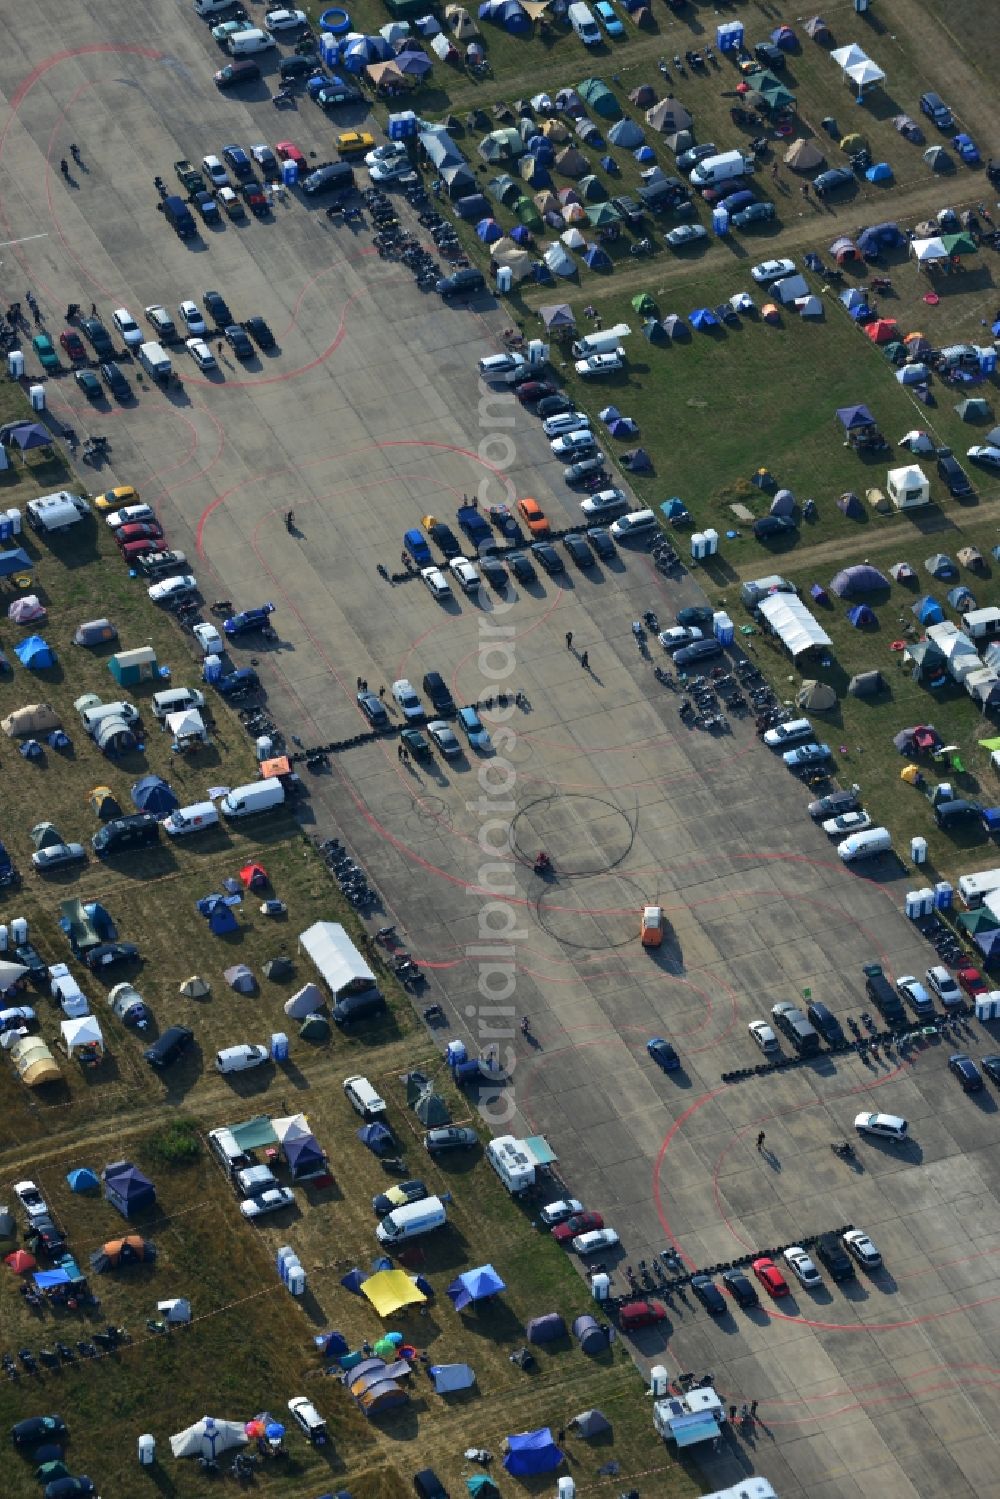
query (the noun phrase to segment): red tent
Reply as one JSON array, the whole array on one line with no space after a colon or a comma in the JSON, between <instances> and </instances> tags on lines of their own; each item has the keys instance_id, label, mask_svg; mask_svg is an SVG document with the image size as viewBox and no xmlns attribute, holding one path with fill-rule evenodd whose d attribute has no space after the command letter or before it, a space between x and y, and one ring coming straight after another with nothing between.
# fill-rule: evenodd
<instances>
[{"instance_id":1,"label":"red tent","mask_svg":"<svg viewBox=\"0 0 1000 1499\"><path fill-rule=\"evenodd\" d=\"M29 1252L23 1249L18 1249L5 1257L5 1262L15 1273L22 1274L32 1270L36 1267L36 1260Z\"/></svg>"},{"instance_id":2,"label":"red tent","mask_svg":"<svg viewBox=\"0 0 1000 1499\"><path fill-rule=\"evenodd\" d=\"M246 865L240 870L240 877L245 887L251 891L258 892L266 889L269 883L268 877L263 867L258 863L253 862Z\"/></svg>"},{"instance_id":3,"label":"red tent","mask_svg":"<svg viewBox=\"0 0 1000 1499\"><path fill-rule=\"evenodd\" d=\"M879 319L867 325L865 330L868 337L876 344L884 344L898 338L898 322L894 319Z\"/></svg>"}]
</instances>

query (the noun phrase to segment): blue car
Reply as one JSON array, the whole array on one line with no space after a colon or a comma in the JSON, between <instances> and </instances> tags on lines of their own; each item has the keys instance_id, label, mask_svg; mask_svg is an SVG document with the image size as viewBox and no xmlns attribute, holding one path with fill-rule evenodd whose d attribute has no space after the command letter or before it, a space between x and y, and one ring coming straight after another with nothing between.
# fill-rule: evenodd
<instances>
[{"instance_id":1,"label":"blue car","mask_svg":"<svg viewBox=\"0 0 1000 1499\"><path fill-rule=\"evenodd\" d=\"M407 531L403 539L405 549L414 560L419 567L432 566L434 560L426 539L421 531L415 528Z\"/></svg>"},{"instance_id":2,"label":"blue car","mask_svg":"<svg viewBox=\"0 0 1000 1499\"><path fill-rule=\"evenodd\" d=\"M721 202L720 206L726 209L731 214L744 210L756 201L754 192L745 188L727 195Z\"/></svg>"},{"instance_id":3,"label":"blue car","mask_svg":"<svg viewBox=\"0 0 1000 1499\"><path fill-rule=\"evenodd\" d=\"M963 162L970 165L977 165L981 160L980 152L972 139L968 134L963 132L956 135L953 139L952 144Z\"/></svg>"},{"instance_id":4,"label":"blue car","mask_svg":"<svg viewBox=\"0 0 1000 1499\"><path fill-rule=\"evenodd\" d=\"M232 698L244 696L257 691L260 687L260 679L255 669L251 667L244 667L223 676L212 684L222 696Z\"/></svg>"},{"instance_id":5,"label":"blue car","mask_svg":"<svg viewBox=\"0 0 1000 1499\"><path fill-rule=\"evenodd\" d=\"M253 165L247 153L241 146L232 144L223 147L222 154L223 159L229 167L237 181L243 182L249 180L253 175Z\"/></svg>"},{"instance_id":6,"label":"blue car","mask_svg":"<svg viewBox=\"0 0 1000 1499\"><path fill-rule=\"evenodd\" d=\"M457 510L456 517L459 525L475 548L491 539L491 529L488 523L476 508L471 505L463 505Z\"/></svg>"},{"instance_id":7,"label":"blue car","mask_svg":"<svg viewBox=\"0 0 1000 1499\"><path fill-rule=\"evenodd\" d=\"M668 1072L678 1070L680 1066L680 1059L674 1047L663 1038L655 1037L646 1042L646 1050L649 1055L663 1071Z\"/></svg>"},{"instance_id":8,"label":"blue car","mask_svg":"<svg viewBox=\"0 0 1000 1499\"><path fill-rule=\"evenodd\" d=\"M598 17L605 28L610 37L619 37L624 35L624 27L609 0L598 0L594 7Z\"/></svg>"},{"instance_id":9,"label":"blue car","mask_svg":"<svg viewBox=\"0 0 1000 1499\"><path fill-rule=\"evenodd\" d=\"M214 195L206 190L195 192L193 200L194 205L206 223L217 223L221 221L221 212Z\"/></svg>"},{"instance_id":10,"label":"blue car","mask_svg":"<svg viewBox=\"0 0 1000 1499\"><path fill-rule=\"evenodd\" d=\"M274 612L275 607L272 602L243 611L225 620L223 624L224 635L235 636L263 629L267 624L269 616Z\"/></svg>"},{"instance_id":11,"label":"blue car","mask_svg":"<svg viewBox=\"0 0 1000 1499\"><path fill-rule=\"evenodd\" d=\"M792 769L808 767L821 764L832 758L831 752L828 745L812 742L796 747L785 752L782 756L785 765Z\"/></svg>"}]
</instances>

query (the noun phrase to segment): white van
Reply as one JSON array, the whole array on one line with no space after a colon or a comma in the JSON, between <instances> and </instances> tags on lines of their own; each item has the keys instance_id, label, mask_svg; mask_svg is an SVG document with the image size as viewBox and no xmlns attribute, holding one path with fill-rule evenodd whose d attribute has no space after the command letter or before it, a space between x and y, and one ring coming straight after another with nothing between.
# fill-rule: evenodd
<instances>
[{"instance_id":1,"label":"white van","mask_svg":"<svg viewBox=\"0 0 1000 1499\"><path fill-rule=\"evenodd\" d=\"M202 709L205 705L205 696L199 690L182 687L176 687L155 693L151 700L152 714L159 720L163 720L170 714L191 709Z\"/></svg>"},{"instance_id":2,"label":"white van","mask_svg":"<svg viewBox=\"0 0 1000 1499\"><path fill-rule=\"evenodd\" d=\"M210 801L204 801L175 809L163 822L163 828L169 836L182 836L206 830L219 824L218 808Z\"/></svg>"},{"instance_id":3,"label":"white van","mask_svg":"<svg viewBox=\"0 0 1000 1499\"><path fill-rule=\"evenodd\" d=\"M231 819L235 819L267 811L283 803L285 799L284 787L278 778L273 777L236 787L221 799L219 807L223 815Z\"/></svg>"},{"instance_id":4,"label":"white van","mask_svg":"<svg viewBox=\"0 0 1000 1499\"><path fill-rule=\"evenodd\" d=\"M228 48L231 55L235 58L240 58L268 50L276 46L275 40L271 33L261 28L253 28L233 34L228 41Z\"/></svg>"},{"instance_id":5,"label":"white van","mask_svg":"<svg viewBox=\"0 0 1000 1499\"><path fill-rule=\"evenodd\" d=\"M641 539L650 536L657 528L656 517L651 509L641 509L629 513L614 521L610 527L611 534L617 540Z\"/></svg>"},{"instance_id":6,"label":"white van","mask_svg":"<svg viewBox=\"0 0 1000 1499\"><path fill-rule=\"evenodd\" d=\"M143 343L140 347L138 353L139 360L151 377L158 380L167 380L171 376L172 370L171 360L159 342L152 341Z\"/></svg>"},{"instance_id":7,"label":"white van","mask_svg":"<svg viewBox=\"0 0 1000 1499\"><path fill-rule=\"evenodd\" d=\"M891 833L885 827L877 827L850 836L837 845L837 852L842 861L846 863L892 851Z\"/></svg>"},{"instance_id":8,"label":"white van","mask_svg":"<svg viewBox=\"0 0 1000 1499\"><path fill-rule=\"evenodd\" d=\"M345 1079L343 1085L346 1096L356 1112L366 1119L373 1119L383 1116L387 1111L387 1106L367 1078L362 1075L357 1075Z\"/></svg>"},{"instance_id":9,"label":"white van","mask_svg":"<svg viewBox=\"0 0 1000 1499\"><path fill-rule=\"evenodd\" d=\"M602 39L600 30L593 14L588 5L579 0L568 7L567 17L574 32L583 43L588 46L595 46L600 44Z\"/></svg>"},{"instance_id":10,"label":"white van","mask_svg":"<svg viewBox=\"0 0 1000 1499\"><path fill-rule=\"evenodd\" d=\"M382 1244L392 1244L414 1238L445 1225L447 1220L445 1208L439 1197L433 1196L419 1202L411 1203L394 1210L377 1225L376 1236Z\"/></svg>"},{"instance_id":11,"label":"white van","mask_svg":"<svg viewBox=\"0 0 1000 1499\"><path fill-rule=\"evenodd\" d=\"M788 721L766 731L763 737L764 743L770 747L783 749L796 742L814 738L814 732L809 719L802 718Z\"/></svg>"},{"instance_id":12,"label":"white van","mask_svg":"<svg viewBox=\"0 0 1000 1499\"><path fill-rule=\"evenodd\" d=\"M216 1055L215 1064L217 1071L224 1074L246 1070L259 1066L267 1062L269 1057L268 1049L262 1045L242 1044L222 1049Z\"/></svg>"},{"instance_id":13,"label":"white van","mask_svg":"<svg viewBox=\"0 0 1000 1499\"><path fill-rule=\"evenodd\" d=\"M747 160L740 150L731 150L706 158L695 166L690 175L690 182L697 187L708 187L723 181L741 178L749 171Z\"/></svg>"},{"instance_id":14,"label":"white van","mask_svg":"<svg viewBox=\"0 0 1000 1499\"><path fill-rule=\"evenodd\" d=\"M583 359L595 354L614 352L620 345L621 337L629 335L631 329L626 325L622 324L610 329L584 335L572 343L571 350L575 359Z\"/></svg>"}]
</instances>

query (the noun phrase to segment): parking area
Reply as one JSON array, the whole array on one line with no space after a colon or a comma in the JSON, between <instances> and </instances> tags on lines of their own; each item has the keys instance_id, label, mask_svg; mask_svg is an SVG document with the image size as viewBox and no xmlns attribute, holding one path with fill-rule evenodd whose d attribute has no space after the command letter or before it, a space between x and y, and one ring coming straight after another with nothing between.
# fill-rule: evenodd
<instances>
[{"instance_id":1,"label":"parking area","mask_svg":"<svg viewBox=\"0 0 1000 1499\"><path fill-rule=\"evenodd\" d=\"M177 354L183 389L164 393L127 366L134 398L87 407L67 377L49 383L54 412L80 430L107 431L114 457L93 487L132 483L161 511L211 596L276 604L277 642L255 652L278 721L311 746L363 733L354 692L439 670L460 705L521 691L526 706L482 707L499 755L403 763L394 738L341 752L311 784L316 831L338 831L371 874L456 1032L477 1049L496 1045L513 1070L514 1127L548 1136L567 1185L620 1232L629 1263L675 1245L694 1269L854 1223L872 1233L886 1261L883 1273L716 1320L678 1299L664 1336L639 1346L644 1363L713 1373L727 1399L759 1402L759 1425L708 1460L710 1477L729 1483L752 1467L770 1477L782 1499L984 1493L996 1483L992 1342L1000 1325L998 1115L992 1092L966 1098L946 1070L943 1042L905 1062L839 1057L727 1086L720 1074L759 1062L746 1023L807 991L843 1016L864 1009L862 964L921 975L934 956L901 917L904 880L848 874L806 816L803 790L742 723L719 739L685 730L629 628L646 608L667 616L700 597L693 583L665 583L641 549L527 584L438 604L416 579L392 585L404 531L430 513L450 522L466 494L486 505L533 495L559 531L580 515L536 419L478 384L476 360L493 350L503 313L445 309L372 251L369 233L332 224L296 192L277 197L269 219L226 224L185 245L159 220L152 177L228 145L286 137L327 160L333 128L307 101L294 113L216 93L209 80L219 56L207 30L183 7L137 15L119 0L102 10L102 31L123 41L92 48L91 19L44 2L1 58L4 296L31 284L54 335L68 301L110 313L222 291L237 317L264 316L279 346L242 366L224 349L215 376ZM867 1106L906 1116L913 1140L904 1150L862 1141L854 1166L829 1151ZM670 922L663 946L650 953L638 944L640 910L661 903ZM660 1074L644 1048L658 1034L677 1046L681 1071ZM73 141L87 166L64 184L57 165ZM543 881L530 867L539 848L551 855L555 876ZM978 1025L967 1049L992 1049Z\"/></svg>"}]
</instances>

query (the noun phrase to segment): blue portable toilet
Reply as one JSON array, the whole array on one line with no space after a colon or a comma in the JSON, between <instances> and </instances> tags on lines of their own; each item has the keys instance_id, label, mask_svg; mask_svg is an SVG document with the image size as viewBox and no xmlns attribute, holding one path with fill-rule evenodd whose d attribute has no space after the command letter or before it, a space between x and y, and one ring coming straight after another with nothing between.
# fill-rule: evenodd
<instances>
[{"instance_id":1,"label":"blue portable toilet","mask_svg":"<svg viewBox=\"0 0 1000 1499\"><path fill-rule=\"evenodd\" d=\"M298 161L287 159L282 161L282 182L284 186L289 187L295 186L298 180Z\"/></svg>"},{"instance_id":2,"label":"blue portable toilet","mask_svg":"<svg viewBox=\"0 0 1000 1499\"><path fill-rule=\"evenodd\" d=\"M388 136L391 141L401 141L416 137L418 130L418 120L414 111L408 110L388 115L387 128Z\"/></svg>"},{"instance_id":3,"label":"blue portable toilet","mask_svg":"<svg viewBox=\"0 0 1000 1499\"><path fill-rule=\"evenodd\" d=\"M713 232L720 237L725 235L729 232L730 217L726 208L721 205L713 210L712 215L712 224Z\"/></svg>"},{"instance_id":4,"label":"blue portable toilet","mask_svg":"<svg viewBox=\"0 0 1000 1499\"><path fill-rule=\"evenodd\" d=\"M735 20L722 23L717 26L716 43L719 51L724 53L735 52L742 48L744 43L744 23Z\"/></svg>"}]
</instances>

